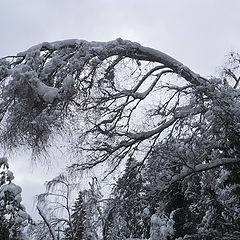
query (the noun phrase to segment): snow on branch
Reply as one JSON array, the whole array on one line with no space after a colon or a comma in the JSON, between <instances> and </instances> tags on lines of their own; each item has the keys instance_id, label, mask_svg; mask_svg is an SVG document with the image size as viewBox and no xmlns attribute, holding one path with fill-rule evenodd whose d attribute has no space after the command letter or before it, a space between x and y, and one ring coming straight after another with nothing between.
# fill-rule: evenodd
<instances>
[{"instance_id":1,"label":"snow on branch","mask_svg":"<svg viewBox=\"0 0 240 240\"><path fill-rule=\"evenodd\" d=\"M217 159L212 162L208 163L202 163L195 166L182 171L180 174L173 176L170 182L170 185L187 177L188 176L201 172L210 170L224 165L239 163L240 162L240 158L223 158L221 159Z\"/></svg>"},{"instance_id":2,"label":"snow on branch","mask_svg":"<svg viewBox=\"0 0 240 240\"><path fill-rule=\"evenodd\" d=\"M69 112L76 114L84 112L83 116L94 111L105 117L98 126L98 130L105 132L103 125L115 125L121 122L123 118L129 118L128 125L130 124L133 113L137 111L139 107L156 89L166 75L175 74L184 78L188 83L199 84L203 79L178 61L171 57L155 49L144 47L138 43L120 39L107 42L89 42L76 39L52 42L45 42L32 47L14 56L6 57L0 60L0 78L2 82L0 100L0 119L5 128L0 136L0 141L6 147L11 148L16 145L23 144L29 145L38 152L45 148L52 133L59 130ZM89 123L93 120L88 117Z\"/></svg>"},{"instance_id":3,"label":"snow on branch","mask_svg":"<svg viewBox=\"0 0 240 240\"><path fill-rule=\"evenodd\" d=\"M48 50L53 52L61 49L68 48L76 49L86 51L85 54L87 57L87 54L102 57L117 55L121 55L132 58L142 60L161 63L165 66L170 68L175 72L194 83L198 83L199 81L200 75L196 74L183 64L172 57L158 50L151 48L142 46L138 43L127 40L122 40L121 38L115 39L117 40L106 42L88 42L84 40L71 39L67 40L52 42L44 42L40 44L34 46L23 52L21 52L16 56L26 58L33 52L38 51L44 51ZM81 53L84 54L84 52Z\"/></svg>"},{"instance_id":4,"label":"snow on branch","mask_svg":"<svg viewBox=\"0 0 240 240\"><path fill-rule=\"evenodd\" d=\"M203 150L199 150L204 157L202 163L208 158L201 152L208 152L211 156L215 154L222 159L221 152L228 151L222 145L225 138L236 156L238 145L234 136L238 136L239 110L239 95L236 88L225 84L218 78L206 79L195 73L182 63L170 56L156 49L143 46L138 43L120 39L107 42L91 42L75 39L53 42L44 42L18 54L0 60L0 77L1 81L0 104L0 122L2 126L0 136L0 143L6 148L12 148L22 145L30 146L38 154L51 145L54 134L69 133L72 138L73 149L85 158L80 165L90 168L106 161L110 161L114 170L126 157L139 156L139 161L143 162L150 157L155 146L160 145L165 141L170 147L171 141L179 141L188 146L190 150L196 148L196 144L210 146ZM183 161L186 166L197 165L200 169L200 159L191 157L192 163L188 164L187 156ZM211 162L215 163L216 157L212 157ZM74 135L68 129L74 129ZM202 140L195 140L203 135Z\"/></svg>"}]
</instances>

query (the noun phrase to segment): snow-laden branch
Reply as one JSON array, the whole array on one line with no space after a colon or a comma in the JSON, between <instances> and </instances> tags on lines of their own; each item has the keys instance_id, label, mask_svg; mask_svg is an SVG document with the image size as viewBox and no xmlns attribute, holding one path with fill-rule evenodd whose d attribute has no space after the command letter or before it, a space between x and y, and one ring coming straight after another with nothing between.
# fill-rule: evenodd
<instances>
[{"instance_id":1,"label":"snow-laden branch","mask_svg":"<svg viewBox=\"0 0 240 240\"><path fill-rule=\"evenodd\" d=\"M119 60L115 64L116 64L124 57L128 57L132 59L141 60L161 64L161 68L167 68L186 79L188 81L195 84L199 84L203 78L193 72L184 65L175 59L155 49L141 46L139 43L131 42L127 40L123 40L119 38L113 41L105 42L89 42L82 40L73 39L69 40L52 42L44 42L32 47L25 51L18 54L17 57L22 59L20 63L17 58L16 62L13 61L12 66L16 66L19 64L29 66L32 68L28 75L30 85L40 98L47 103L53 103L55 99L60 100L64 98L64 94L69 91L73 91L72 87L74 82L71 77L71 84L65 84L67 76L60 86L49 86L44 78L43 71L47 72L51 69L52 73L50 73L55 75L59 67L65 68L68 64L68 61L78 61L77 75L80 75L84 68L92 59L97 58L95 63L96 65L90 73L93 74L96 70L97 66L104 60L113 56L119 56ZM142 98L148 94L156 84L152 84L150 88L143 93L135 93L137 98ZM10 75L16 75L15 70L25 72L27 68L26 69L20 68L22 69L11 70ZM143 82L140 82L135 88L136 91ZM47 51L48 52L44 57L41 55ZM51 66L49 66L48 60L52 61ZM114 66L114 63L108 70L110 71ZM146 80L149 75L147 75L142 81ZM66 56L61 56L65 52L66 52ZM64 51L59 53L58 57L58 51ZM70 70L66 70L66 74ZM163 73L170 71L166 70ZM62 59L58 60L60 56ZM90 75L86 76L90 78ZM6 74L4 69L4 71L5 76Z\"/></svg>"},{"instance_id":2,"label":"snow-laden branch","mask_svg":"<svg viewBox=\"0 0 240 240\"><path fill-rule=\"evenodd\" d=\"M0 117L3 127L0 136L0 142L6 146L30 145L38 153L47 147L53 133L61 131L65 124L74 128L74 143L77 151L87 153L86 163L81 163L89 168L105 161L113 162L115 166L119 165L124 158L140 154L144 160L151 155L155 145L161 145L164 138L175 141L182 141L190 150L194 149L200 136L216 149L222 152L222 140L227 139L228 143L232 143L234 152L237 147L232 136L238 136L236 132L232 132L239 120L239 97L235 89L222 84L220 79L205 79L192 71L182 63L170 56L156 49L143 46L138 43L120 39L107 42L90 42L76 39L53 42L44 42L20 53L15 57L0 59L0 78L3 83L0 98ZM213 150L205 149L209 154L213 154ZM217 139L220 145L215 144L213 139ZM195 163L193 159L189 166ZM209 145L202 140L203 144Z\"/></svg>"},{"instance_id":3,"label":"snow-laden branch","mask_svg":"<svg viewBox=\"0 0 240 240\"><path fill-rule=\"evenodd\" d=\"M224 165L239 163L240 162L240 158L224 158L220 159L217 159L209 163L202 163L190 168L188 168L182 171L180 174L173 176L170 182L170 184L172 184L185 178L191 175L201 172L210 170Z\"/></svg>"},{"instance_id":4,"label":"snow-laden branch","mask_svg":"<svg viewBox=\"0 0 240 240\"><path fill-rule=\"evenodd\" d=\"M70 39L70 40L51 42L45 42L32 47L27 50L23 52L20 52L17 56L22 58L26 60L30 58L35 52L50 51L51 54L62 49L72 49L73 54L80 56L84 61L88 62L92 58L97 57L101 60L108 58L112 56L121 56L128 57L134 59L143 60L151 62L161 63L165 67L170 68L173 72L178 74L190 82L195 84L199 84L203 78L196 74L187 67L180 62L166 54L162 52L152 48L142 46L138 43L125 40L119 38L113 41L105 42L88 42L84 40ZM49 95L50 90L54 92L55 98L59 98L59 95L57 93L60 89L45 89L48 90L46 94ZM53 94L51 94L50 98L47 96L42 98L49 103L49 98L53 103ZM43 85L39 83L39 91L43 90Z\"/></svg>"}]
</instances>

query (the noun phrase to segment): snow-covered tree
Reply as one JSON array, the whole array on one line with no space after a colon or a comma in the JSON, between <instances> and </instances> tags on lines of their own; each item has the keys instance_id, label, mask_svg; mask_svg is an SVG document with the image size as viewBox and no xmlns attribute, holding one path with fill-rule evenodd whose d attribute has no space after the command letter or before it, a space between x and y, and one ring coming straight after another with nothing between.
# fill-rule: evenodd
<instances>
[{"instance_id":1,"label":"snow-covered tree","mask_svg":"<svg viewBox=\"0 0 240 240\"><path fill-rule=\"evenodd\" d=\"M150 224L150 216L147 212L148 203L145 198L144 185L144 180L141 173L138 163L135 159L131 158L127 160L126 167L124 173L117 181L116 185L113 190L112 194L112 198L109 202L108 206L106 210L108 214L106 219L107 225L105 231L105 239L116 239L139 238L149 238Z\"/></svg>"},{"instance_id":2,"label":"snow-covered tree","mask_svg":"<svg viewBox=\"0 0 240 240\"><path fill-rule=\"evenodd\" d=\"M208 142L214 146L227 136L230 143L233 139L229 136L235 134L231 129L238 131L234 124L238 122L238 80L232 86L219 78L205 78L195 73L175 59L157 50L145 47L133 42L118 39L110 42L90 42L79 40L70 40L40 44L20 53L16 56L7 57L1 60L1 120L2 130L0 141L6 147L11 147L27 144L37 151L50 145L53 134L62 131L71 125L75 130L74 139L77 150L89 153L85 163L78 167L91 167L108 159L115 168L126 155L136 155L141 151L141 157L137 156L140 162L147 158L154 145L173 134L199 134L207 126L206 136L211 130L219 138L215 141L209 137ZM235 157L221 157L210 162L198 161L191 163L199 171L238 161ZM220 128L220 133L215 132L224 122L227 129ZM186 166L188 171L184 174L192 174L194 171ZM230 115L234 120L230 121Z\"/></svg>"},{"instance_id":3,"label":"snow-covered tree","mask_svg":"<svg viewBox=\"0 0 240 240\"><path fill-rule=\"evenodd\" d=\"M95 178L90 182L88 188L79 191L79 189L82 184L78 182L77 177L73 178L64 172L46 183L46 191L43 193L36 196L37 204L37 209L42 219L36 225L31 227L29 230L33 239L68 239L98 240L98 236L102 236L102 223L103 219L102 212L103 210L102 197L97 180ZM76 198L77 193L78 197Z\"/></svg>"},{"instance_id":4,"label":"snow-covered tree","mask_svg":"<svg viewBox=\"0 0 240 240\"><path fill-rule=\"evenodd\" d=\"M181 148L175 148L175 144L172 138L172 143L166 144L160 148L156 146L152 153L152 154L147 163L146 168L146 178L148 182L147 189L148 197L147 197L150 208L153 212L151 222L151 235L152 239L176 239L182 237L190 236L193 237L197 232L197 225L201 219L201 217L194 207L201 197L201 179L200 174L187 177L181 181L174 182L166 189L166 183L172 180L172 176L179 175L182 169L181 163L179 166L179 159L184 160L184 150Z\"/></svg>"},{"instance_id":5,"label":"snow-covered tree","mask_svg":"<svg viewBox=\"0 0 240 240\"><path fill-rule=\"evenodd\" d=\"M37 204L37 208L39 213L43 219L42 225L45 224L46 232L50 232L52 236L57 239L58 237L62 239L64 237L64 233L67 226L69 226L72 236L73 232L72 220L71 216L72 212L71 208L74 201L75 193L79 184L75 182L64 173L61 173L56 177L49 181L45 183L46 191L36 196ZM37 234L37 231L34 232Z\"/></svg>"},{"instance_id":6,"label":"snow-covered tree","mask_svg":"<svg viewBox=\"0 0 240 240\"><path fill-rule=\"evenodd\" d=\"M33 224L29 226L28 227L26 230L26 234L28 237L28 239L35 240L51 240L56 239L56 238L55 234L54 237L49 230L48 226L46 224L43 220L38 220Z\"/></svg>"},{"instance_id":7,"label":"snow-covered tree","mask_svg":"<svg viewBox=\"0 0 240 240\"><path fill-rule=\"evenodd\" d=\"M71 223L65 230L65 239L68 240L79 240L83 239L85 231L86 211L86 203L84 203L84 196L82 191L79 191L78 197L77 198L72 209L71 218Z\"/></svg>"},{"instance_id":8,"label":"snow-covered tree","mask_svg":"<svg viewBox=\"0 0 240 240\"><path fill-rule=\"evenodd\" d=\"M89 188L88 188L84 191L83 192L84 197L85 217L84 226L85 230L84 231L84 235L83 239L90 240L96 240L101 239L102 235L103 227L103 222L104 218L103 213L103 209L104 205L102 200L103 196L101 191L101 187L97 179L96 178L92 178L91 182L89 182Z\"/></svg>"},{"instance_id":9,"label":"snow-covered tree","mask_svg":"<svg viewBox=\"0 0 240 240\"><path fill-rule=\"evenodd\" d=\"M37 154L52 144L54 134L68 133L72 138L71 147L81 156L71 168L75 170L88 169L107 162L111 173L127 159L136 158L139 167L146 165L151 169L156 170L149 174L149 195L150 206L153 210L152 227L163 229L167 238L182 237L185 230L189 236L196 234L204 239L210 238L235 239L239 238L239 193L240 133L239 54L230 53L229 61L223 69L221 77L202 77L175 59L155 49L142 46L137 43L119 39L110 42L89 42L81 40L70 40L39 44L17 55L2 58L0 62L0 121L1 125L0 142L4 148L12 148L28 144ZM158 229L151 232L152 236L163 233ZM190 223L182 227L181 222Z\"/></svg>"},{"instance_id":10,"label":"snow-covered tree","mask_svg":"<svg viewBox=\"0 0 240 240\"><path fill-rule=\"evenodd\" d=\"M0 176L0 239L3 240L20 240L20 239L24 240L27 238L24 234L24 229L30 221L30 217L27 213L24 206L21 204L22 200L21 194L22 190L20 186L17 185L12 182L14 178L13 172L9 171L9 166L7 158L3 157L0 160L0 171L1 169Z\"/></svg>"}]
</instances>

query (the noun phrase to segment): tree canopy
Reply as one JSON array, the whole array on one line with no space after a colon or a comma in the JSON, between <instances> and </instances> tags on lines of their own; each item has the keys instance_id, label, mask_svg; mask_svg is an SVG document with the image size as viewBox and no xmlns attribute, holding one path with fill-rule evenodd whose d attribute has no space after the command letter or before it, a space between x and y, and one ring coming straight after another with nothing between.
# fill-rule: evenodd
<instances>
[{"instance_id":1,"label":"tree canopy","mask_svg":"<svg viewBox=\"0 0 240 240\"><path fill-rule=\"evenodd\" d=\"M196 137L203 131L210 138L219 138L213 142L209 139L208 144L214 144L231 134L222 129L221 133L214 133L215 129L227 123L234 130L233 124L238 120L238 79L230 69L227 73L235 82L233 88L218 78L206 79L193 72L187 67L173 58L157 50L145 47L133 42L118 39L110 42L88 42L80 40L69 40L50 43L42 43L14 56L4 57L0 63L1 95L1 130L0 141L4 147L11 148L26 144L37 152L46 148L51 142L53 134L63 132L70 128L74 131L76 147L80 151L87 151L90 155L84 167L91 167L106 160L111 161L116 167L124 157L140 152L143 160L147 157L156 143L169 140L173 135L177 140L191 134ZM216 158L207 166L203 166L203 157L199 162L195 159L196 171L201 171L205 167L210 168L230 162L239 161L234 158Z\"/></svg>"},{"instance_id":2,"label":"tree canopy","mask_svg":"<svg viewBox=\"0 0 240 240\"><path fill-rule=\"evenodd\" d=\"M152 224L155 233L147 232L146 236L152 235L152 240L172 236L176 239L182 237L185 231L191 237L197 232L207 239L228 236L230 240L235 236L239 237L239 216L239 168L240 134L239 127L240 119L239 68L240 56L236 53L230 53L228 62L222 69L220 77L203 77L192 71L185 65L164 53L127 40L118 39L108 42L89 42L82 40L68 40L36 45L14 56L8 56L0 59L0 119L1 123L0 142L3 148L11 149L21 146L29 146L35 154L40 154L51 145L56 135L67 134L71 137L71 147L82 156L70 167L77 171L91 168L106 162L110 165L109 174L130 159L137 159L133 170L146 175L143 194L150 203ZM171 190L164 198L159 196ZM140 218L134 216L129 222ZM220 228L230 224L231 228ZM190 224L183 227L182 222ZM196 198L202 200L197 204ZM208 204L204 205L206 197ZM138 231L145 232L144 228Z\"/></svg>"}]
</instances>

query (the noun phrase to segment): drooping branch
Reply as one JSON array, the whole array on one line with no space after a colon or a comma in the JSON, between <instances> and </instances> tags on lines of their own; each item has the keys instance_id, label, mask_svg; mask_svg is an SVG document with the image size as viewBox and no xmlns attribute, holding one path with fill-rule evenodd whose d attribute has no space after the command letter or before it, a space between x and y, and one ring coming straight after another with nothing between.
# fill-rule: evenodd
<instances>
[{"instance_id":1,"label":"drooping branch","mask_svg":"<svg viewBox=\"0 0 240 240\"><path fill-rule=\"evenodd\" d=\"M110 42L89 42L81 40L70 40L48 43L43 43L32 47L26 51L20 53L15 57L1 59L1 79L6 80L2 87L1 103L3 111L1 125L4 125L0 140L6 148L23 144L28 144L38 152L45 148L52 133L58 131L59 126L63 125L64 119L68 112L85 112L91 109L105 117L99 126L99 131L106 122L112 123L111 129L115 128L124 118L129 123L134 111L137 112L141 104L154 90L163 76L172 72L183 77L188 81L195 84L201 80L201 78L175 59L157 50L144 47L140 44L118 39ZM159 64L159 66L147 67L146 63ZM126 59L137 61L135 66ZM121 82L121 78L124 78L125 87ZM144 74L142 69L146 69Z\"/></svg>"},{"instance_id":2,"label":"drooping branch","mask_svg":"<svg viewBox=\"0 0 240 240\"><path fill-rule=\"evenodd\" d=\"M89 42L82 40L70 40L39 44L13 57L5 58L0 60L0 66L1 92L0 96L1 114L1 127L0 142L7 147L12 147L26 144L34 149L38 153L47 148L51 141L53 134L70 129L75 129L73 147L84 156L85 161L75 164L86 168L90 168L106 161L113 163L113 170L120 164L123 159L134 155L143 160L151 156L154 145L161 145L165 141L173 139L188 144L190 148L195 148L195 138L204 134L203 128L208 126L209 139L216 139L220 142L227 138L230 143L235 135L220 126L233 125L238 122L237 112L239 95L236 91L238 80L234 71L229 71L229 75L235 80L235 86L231 87L222 83L219 78L206 79L195 73L179 61L155 49L142 46L137 43L119 39L108 42ZM223 146L213 146L222 153ZM188 162L179 158L187 166ZM235 106L234 110L228 106ZM196 161L195 166L200 163Z\"/></svg>"}]
</instances>

